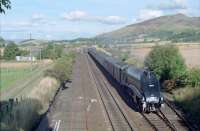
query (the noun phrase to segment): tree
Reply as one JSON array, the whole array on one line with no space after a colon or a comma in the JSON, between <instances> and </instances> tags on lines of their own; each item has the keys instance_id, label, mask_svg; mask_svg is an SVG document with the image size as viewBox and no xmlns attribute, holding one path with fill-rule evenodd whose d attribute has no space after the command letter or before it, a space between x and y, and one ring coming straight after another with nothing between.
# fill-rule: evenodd
<instances>
[{"instance_id":1,"label":"tree","mask_svg":"<svg viewBox=\"0 0 200 131\"><path fill-rule=\"evenodd\" d=\"M5 40L4 39L0 37L0 48L5 46Z\"/></svg>"},{"instance_id":2,"label":"tree","mask_svg":"<svg viewBox=\"0 0 200 131\"><path fill-rule=\"evenodd\" d=\"M186 74L186 67L184 61L184 60L179 52L178 48L174 46L170 45L166 45L168 46L155 46L146 58L145 61L145 66L149 67L149 69L154 71L160 79L161 82L165 81L163 80L168 80L180 78Z\"/></svg>"},{"instance_id":3,"label":"tree","mask_svg":"<svg viewBox=\"0 0 200 131\"><path fill-rule=\"evenodd\" d=\"M17 55L20 55L20 51L18 47L15 43L11 43L9 44L5 47L4 54L4 59L9 60L14 60Z\"/></svg>"},{"instance_id":4,"label":"tree","mask_svg":"<svg viewBox=\"0 0 200 131\"><path fill-rule=\"evenodd\" d=\"M0 0L0 14L3 13L5 13L5 9L10 9L11 8L11 4L10 0Z\"/></svg>"},{"instance_id":5,"label":"tree","mask_svg":"<svg viewBox=\"0 0 200 131\"><path fill-rule=\"evenodd\" d=\"M56 59L60 57L61 57L64 47L63 45L59 45L51 43L49 43L48 46L42 49L41 54L42 58Z\"/></svg>"},{"instance_id":6,"label":"tree","mask_svg":"<svg viewBox=\"0 0 200 131\"><path fill-rule=\"evenodd\" d=\"M30 51L26 50L19 50L19 53L17 53L21 56L28 56L30 53Z\"/></svg>"}]
</instances>

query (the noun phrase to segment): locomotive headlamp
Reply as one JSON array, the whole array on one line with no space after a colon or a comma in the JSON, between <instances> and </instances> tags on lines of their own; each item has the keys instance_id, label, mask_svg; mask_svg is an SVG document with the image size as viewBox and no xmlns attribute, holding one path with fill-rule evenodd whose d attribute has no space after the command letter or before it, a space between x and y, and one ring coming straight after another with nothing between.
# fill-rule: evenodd
<instances>
[{"instance_id":1,"label":"locomotive headlamp","mask_svg":"<svg viewBox=\"0 0 200 131\"><path fill-rule=\"evenodd\" d=\"M164 98L162 97L159 99L162 101L164 101Z\"/></svg>"}]
</instances>

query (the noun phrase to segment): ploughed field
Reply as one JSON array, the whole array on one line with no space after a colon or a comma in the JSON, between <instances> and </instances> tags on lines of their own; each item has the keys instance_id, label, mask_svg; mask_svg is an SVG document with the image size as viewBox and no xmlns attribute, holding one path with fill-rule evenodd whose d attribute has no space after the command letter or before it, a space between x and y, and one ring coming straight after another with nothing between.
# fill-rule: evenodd
<instances>
[{"instance_id":1,"label":"ploughed field","mask_svg":"<svg viewBox=\"0 0 200 131\"><path fill-rule=\"evenodd\" d=\"M200 44L196 45L179 45L178 47L181 54L185 60L186 64L189 68L196 67L200 67ZM136 48L132 47L131 50L131 55L138 59L142 61L144 61L145 58L151 50L153 48L149 47L140 47Z\"/></svg>"}]
</instances>

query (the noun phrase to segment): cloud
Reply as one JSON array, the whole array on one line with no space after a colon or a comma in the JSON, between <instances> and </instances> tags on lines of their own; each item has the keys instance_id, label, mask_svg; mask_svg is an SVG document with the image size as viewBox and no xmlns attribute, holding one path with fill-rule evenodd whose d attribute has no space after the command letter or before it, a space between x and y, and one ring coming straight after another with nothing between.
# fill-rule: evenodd
<instances>
[{"instance_id":1,"label":"cloud","mask_svg":"<svg viewBox=\"0 0 200 131\"><path fill-rule=\"evenodd\" d=\"M186 0L173 0L169 1L166 1L162 2L159 4L155 6L149 6L150 9L163 10L180 10L187 9L186 2Z\"/></svg>"},{"instance_id":2,"label":"cloud","mask_svg":"<svg viewBox=\"0 0 200 131\"><path fill-rule=\"evenodd\" d=\"M72 11L68 13L63 14L61 17L66 20L71 21L81 21L96 22L104 24L114 25L117 24L123 24L125 23L125 19L123 17L119 16L97 16L91 15L84 11L75 10L77 11Z\"/></svg>"},{"instance_id":3,"label":"cloud","mask_svg":"<svg viewBox=\"0 0 200 131\"><path fill-rule=\"evenodd\" d=\"M142 21L154 18L159 17L163 15L163 12L160 10L145 9L144 9L139 12L139 16L137 20L138 21Z\"/></svg>"},{"instance_id":4,"label":"cloud","mask_svg":"<svg viewBox=\"0 0 200 131\"><path fill-rule=\"evenodd\" d=\"M78 11L72 11L68 13L62 15L63 18L67 20L73 21L77 21L85 19L85 21L88 17L88 14L86 12L77 10Z\"/></svg>"},{"instance_id":5,"label":"cloud","mask_svg":"<svg viewBox=\"0 0 200 131\"><path fill-rule=\"evenodd\" d=\"M35 13L28 19L21 19L13 21L3 21L2 19L1 23L4 28L22 29L26 29L25 28L27 29L39 27L44 26L52 26L56 24L56 21L54 20L50 20L50 18L44 17L46 16L40 13Z\"/></svg>"},{"instance_id":6,"label":"cloud","mask_svg":"<svg viewBox=\"0 0 200 131\"><path fill-rule=\"evenodd\" d=\"M166 2L164 3L159 4L157 9L164 10L172 10L185 9L187 8L185 4L173 2L173 3Z\"/></svg>"},{"instance_id":7,"label":"cloud","mask_svg":"<svg viewBox=\"0 0 200 131\"><path fill-rule=\"evenodd\" d=\"M44 14L38 13L34 13L31 18L30 21L31 22L33 26L37 26L42 24L46 24L50 23L48 19L49 18L46 18Z\"/></svg>"},{"instance_id":8,"label":"cloud","mask_svg":"<svg viewBox=\"0 0 200 131\"><path fill-rule=\"evenodd\" d=\"M33 14L31 19L33 20L37 20L35 21L40 20L46 19L45 18L45 16L43 14L39 13L34 13L36 14Z\"/></svg>"},{"instance_id":9,"label":"cloud","mask_svg":"<svg viewBox=\"0 0 200 131\"><path fill-rule=\"evenodd\" d=\"M176 3L179 4L185 5L187 0L175 0Z\"/></svg>"},{"instance_id":10,"label":"cloud","mask_svg":"<svg viewBox=\"0 0 200 131\"><path fill-rule=\"evenodd\" d=\"M18 27L23 28L24 27L28 27L32 26L32 23L29 21L24 21L26 20L22 21L9 21L11 22L2 21L2 23L1 23L3 27L15 28Z\"/></svg>"}]
</instances>

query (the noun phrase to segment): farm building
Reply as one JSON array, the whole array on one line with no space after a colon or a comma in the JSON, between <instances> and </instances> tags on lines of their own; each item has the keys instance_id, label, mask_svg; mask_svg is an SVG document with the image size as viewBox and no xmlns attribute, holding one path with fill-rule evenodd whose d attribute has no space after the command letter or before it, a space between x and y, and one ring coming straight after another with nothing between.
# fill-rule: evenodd
<instances>
[{"instance_id":1,"label":"farm building","mask_svg":"<svg viewBox=\"0 0 200 131\"><path fill-rule=\"evenodd\" d=\"M36 57L30 56L16 56L16 61L36 61Z\"/></svg>"}]
</instances>

